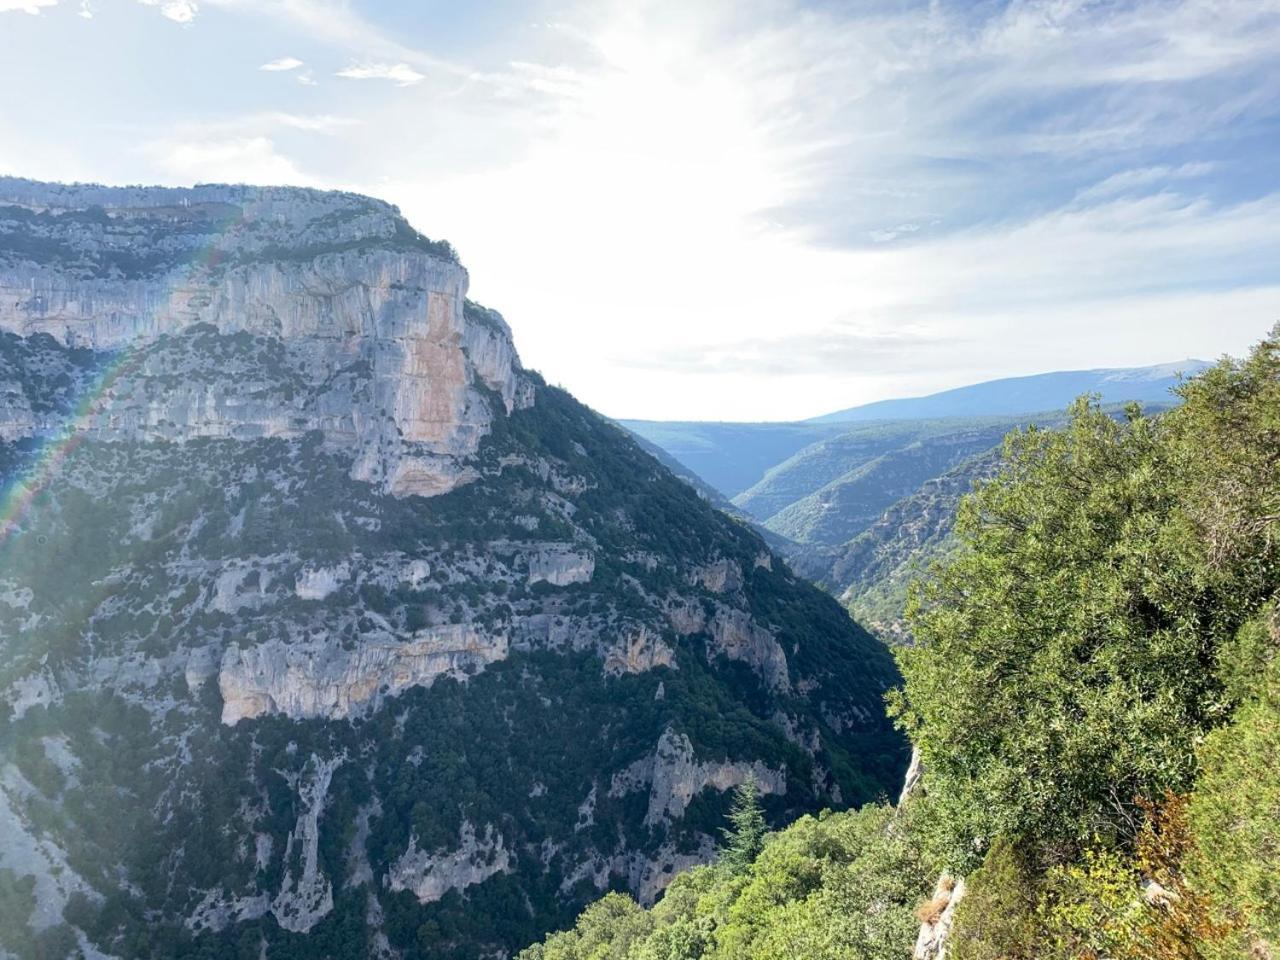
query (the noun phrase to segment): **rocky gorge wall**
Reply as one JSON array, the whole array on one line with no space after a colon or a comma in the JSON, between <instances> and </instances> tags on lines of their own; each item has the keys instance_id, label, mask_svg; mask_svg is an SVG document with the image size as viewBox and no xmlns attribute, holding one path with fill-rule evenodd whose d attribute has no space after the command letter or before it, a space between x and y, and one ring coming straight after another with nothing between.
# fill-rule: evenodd
<instances>
[{"instance_id":1,"label":"rocky gorge wall","mask_svg":"<svg viewBox=\"0 0 1280 960\"><path fill-rule=\"evenodd\" d=\"M897 675L886 651L772 556L754 533L711 508L614 426L521 367L504 319L466 299L467 275L447 246L419 236L386 204L345 194L230 187L169 191L42 185L0 178L0 731L0 893L31 877L31 903L2 904L35 930L72 938L86 956L293 956L305 936L334 956L486 958L510 954L613 885L652 902L678 869L712 858L733 787L754 776L777 821L826 805L871 800L896 784L906 757L879 704Z\"/></svg>"},{"instance_id":2,"label":"rocky gorge wall","mask_svg":"<svg viewBox=\"0 0 1280 960\"><path fill-rule=\"evenodd\" d=\"M112 354L109 383L85 429L101 439L185 439L195 437L296 437L314 429L354 457L352 476L378 483L396 495L442 493L471 478L462 461L474 454L494 415L490 397L495 395L504 413L532 401L532 384L523 377L509 329L496 312L467 308L468 273L442 248L414 235L390 206L347 194L219 188L150 192L96 188L48 195L21 182L0 178L0 204L13 204L0 219L0 235L13 251L0 259L0 329L25 338L46 333L63 345ZM166 356L163 371L174 382L157 391L140 382L156 370L138 370L130 354L161 339L204 324L218 333L275 339L283 348L277 366L245 379L209 375L207 356L197 353L178 363ZM0 423L0 435L12 439L53 426L13 409ZM44 251L56 240L62 256L36 261L20 255L26 247ZM113 250L129 252L128 269L100 264ZM285 373L295 388L282 396L269 388ZM90 198L102 203L92 208L77 206ZM175 234L156 239L158 227Z\"/></svg>"}]
</instances>

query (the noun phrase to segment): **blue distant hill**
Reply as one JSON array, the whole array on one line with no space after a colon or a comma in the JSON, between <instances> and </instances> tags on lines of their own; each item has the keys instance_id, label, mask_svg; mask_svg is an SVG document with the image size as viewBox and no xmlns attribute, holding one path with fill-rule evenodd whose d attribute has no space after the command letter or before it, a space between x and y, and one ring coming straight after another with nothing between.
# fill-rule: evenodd
<instances>
[{"instance_id":1,"label":"blue distant hill","mask_svg":"<svg viewBox=\"0 0 1280 960\"><path fill-rule=\"evenodd\" d=\"M1192 375L1210 365L1203 361L1190 359L1152 366L1055 372L985 382L920 397L879 401L798 422L744 423L619 420L624 427L660 448L729 499L745 494L810 446L819 459L823 453L822 443L841 436L870 456L901 446L903 433L912 431L906 421L918 422L920 430L932 436L948 432L941 420L953 421L953 432L970 428L972 418L1013 417L1064 410L1072 400L1084 393L1100 394L1104 405L1136 400L1147 406L1177 402L1170 392L1178 384L1180 374ZM747 509L758 514L763 507L756 504ZM775 487L780 478L774 475L768 484ZM823 484L834 477L824 475Z\"/></svg>"},{"instance_id":2,"label":"blue distant hill","mask_svg":"<svg viewBox=\"0 0 1280 960\"><path fill-rule=\"evenodd\" d=\"M1103 404L1131 401L1148 402L1170 401L1170 389L1178 384L1180 375L1193 375L1211 365L1203 360L1188 359L1146 367L1061 371L1021 377L998 379L920 397L879 401L812 418L803 422L818 424L873 420L1017 414L1062 409L1078 396L1087 393L1100 394Z\"/></svg>"}]
</instances>

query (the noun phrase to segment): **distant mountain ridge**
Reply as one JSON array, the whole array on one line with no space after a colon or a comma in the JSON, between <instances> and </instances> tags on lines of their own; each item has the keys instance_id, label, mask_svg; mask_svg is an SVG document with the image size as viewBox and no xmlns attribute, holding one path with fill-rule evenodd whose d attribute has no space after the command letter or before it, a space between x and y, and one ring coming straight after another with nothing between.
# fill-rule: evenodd
<instances>
[{"instance_id":1,"label":"distant mountain ridge","mask_svg":"<svg viewBox=\"0 0 1280 960\"><path fill-rule=\"evenodd\" d=\"M780 465L814 445L871 423L894 422L929 419L1020 416L1062 410L1080 394L1097 394L1104 405L1135 401L1145 404L1174 403L1171 391L1179 384L1179 374L1192 375L1211 365L1202 360L1188 359L1141 367L1062 371L988 381L919 397L882 400L803 420L791 422L754 422L618 420L619 425L664 451L726 497L733 500L755 487Z\"/></svg>"},{"instance_id":2,"label":"distant mountain ridge","mask_svg":"<svg viewBox=\"0 0 1280 960\"><path fill-rule=\"evenodd\" d=\"M884 419L912 419L925 417L1009 415L1064 408L1081 394L1097 394L1103 404L1166 401L1183 376L1191 376L1212 365L1196 358L1140 367L1061 371L992 380L918 397L877 401L801 421L813 425Z\"/></svg>"},{"instance_id":3,"label":"distant mountain ridge","mask_svg":"<svg viewBox=\"0 0 1280 960\"><path fill-rule=\"evenodd\" d=\"M949 549L949 535L957 503L998 455L1000 443L1009 431L1034 424L1048 429L1062 423L1067 406L1080 395L1092 395L1117 417L1126 402L1137 401L1149 412L1179 402L1175 390L1181 379L1210 366L1200 360L1185 360L1145 367L1058 372L986 382L922 397L882 401L795 423L621 422L714 505L751 525L788 559L792 569L839 597L860 623L869 624L884 638L899 642L907 636L901 620L908 582Z\"/></svg>"}]
</instances>

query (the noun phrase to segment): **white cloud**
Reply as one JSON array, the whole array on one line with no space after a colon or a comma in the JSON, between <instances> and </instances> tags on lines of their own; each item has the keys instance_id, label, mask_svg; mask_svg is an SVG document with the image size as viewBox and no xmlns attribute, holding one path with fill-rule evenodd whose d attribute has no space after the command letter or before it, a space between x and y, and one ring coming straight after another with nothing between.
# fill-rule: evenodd
<instances>
[{"instance_id":1,"label":"white cloud","mask_svg":"<svg viewBox=\"0 0 1280 960\"><path fill-rule=\"evenodd\" d=\"M299 170L292 160L278 153L272 140L264 136L225 139L177 140L152 141L142 149L173 183L217 182L312 186L317 182Z\"/></svg>"},{"instance_id":2,"label":"white cloud","mask_svg":"<svg viewBox=\"0 0 1280 960\"><path fill-rule=\"evenodd\" d=\"M353 80L383 79L393 81L401 87L415 85L426 79L425 75L417 71L405 63L365 63L351 65L337 72L336 76Z\"/></svg>"},{"instance_id":3,"label":"white cloud","mask_svg":"<svg viewBox=\"0 0 1280 960\"><path fill-rule=\"evenodd\" d=\"M314 183L360 189L398 203L423 232L455 242L471 272L473 295L509 314L524 359L608 414L772 419L808 415L876 398L1051 367L1140 363L1241 348L1280 312L1273 267L1280 259L1280 192L1269 194L1259 146L1280 113L1280 0L1022 0L984 4L931 0L862 4L803 3L797 0L564 0L553 25L512 18L479 41L380 29L378 5L335 0L199 0L271 36L268 52L308 52L308 62L349 64L341 76L419 86L413 100L340 84L345 116L250 110L260 92L228 61L227 106L213 117L176 100L149 117L190 116L189 125L146 128L126 103L115 121L136 142L152 139L142 171L112 160L103 141L69 144L63 169L82 177L99 167L119 177ZM30 170L39 124L22 124L23 170ZM320 74L302 63L286 73L305 85Z\"/></svg>"},{"instance_id":4,"label":"white cloud","mask_svg":"<svg viewBox=\"0 0 1280 960\"><path fill-rule=\"evenodd\" d=\"M304 71L295 75L295 79L300 85L307 86L313 86L317 85L316 79L311 71Z\"/></svg>"},{"instance_id":5,"label":"white cloud","mask_svg":"<svg viewBox=\"0 0 1280 960\"><path fill-rule=\"evenodd\" d=\"M90 0L81 0L80 7L77 14L80 17L84 19L93 19L94 15L94 11L90 3Z\"/></svg>"},{"instance_id":6,"label":"white cloud","mask_svg":"<svg viewBox=\"0 0 1280 960\"><path fill-rule=\"evenodd\" d=\"M11 12L22 12L32 15L39 15L41 9L56 6L59 0L0 0L0 13Z\"/></svg>"},{"instance_id":7,"label":"white cloud","mask_svg":"<svg viewBox=\"0 0 1280 960\"><path fill-rule=\"evenodd\" d=\"M942 3L901 16L836 17L847 5L805 10L782 3L753 4L743 20L733 4L584 6L572 18L576 52L527 50L487 87L508 97L432 103L427 124L398 129L399 108L386 103L365 118L389 138L388 156L424 158L410 179L388 162L365 188L400 204L422 231L454 241L471 271L473 296L507 312L525 360L609 415L743 419L801 417L887 395L923 392L977 379L1060 367L1143 363L1243 348L1280 309L1276 287L1256 287L1280 259L1280 196L1234 205L1159 191L1166 182L1193 187L1224 168L1167 161L1149 147L1230 122L1188 112L1165 124L1166 88L1155 79L1098 100L1090 71L1127 56L1152 77L1169 70L1149 49L1162 44L1155 4L1063 6L1093 13L1050 28L1033 21L1002 37L1003 51ZM521 144L516 154L434 167L440 150L425 148L416 130L439 130L447 117L458 141L487 144L495 129ZM1235 37L1247 11L1235 7L1218 26ZM1112 131L1124 130L1125 154L1111 155ZM1264 54L1252 41L1242 48L1256 68ZM1206 103L1180 86L1171 102ZM466 125L468 104L484 119L483 130ZM1248 61L1231 83L1249 89ZM1052 70L1038 80L1034 66L1043 54ZM1219 61L1202 57L1196 69L1207 76ZM1119 25L1108 20L1115 8L1131 18ZM825 225L853 227L829 237ZM1097 190L1076 196L1091 178Z\"/></svg>"},{"instance_id":8,"label":"white cloud","mask_svg":"<svg viewBox=\"0 0 1280 960\"><path fill-rule=\"evenodd\" d=\"M292 71L304 65L303 61L294 57L282 57L262 64L258 70L270 72L283 72Z\"/></svg>"},{"instance_id":9,"label":"white cloud","mask_svg":"<svg viewBox=\"0 0 1280 960\"><path fill-rule=\"evenodd\" d=\"M163 16L177 23L184 24L192 22L198 14L199 6L195 0L139 0L144 6L157 7Z\"/></svg>"}]
</instances>

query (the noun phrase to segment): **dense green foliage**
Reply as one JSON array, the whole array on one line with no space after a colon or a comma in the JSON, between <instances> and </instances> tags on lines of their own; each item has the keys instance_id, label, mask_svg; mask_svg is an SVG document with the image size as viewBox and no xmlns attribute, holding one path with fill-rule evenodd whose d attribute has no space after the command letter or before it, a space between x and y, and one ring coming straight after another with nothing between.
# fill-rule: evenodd
<instances>
[{"instance_id":1,"label":"dense green foliage","mask_svg":"<svg viewBox=\"0 0 1280 960\"><path fill-rule=\"evenodd\" d=\"M769 835L755 860L744 863L731 856L677 877L657 906L646 912L624 895L611 894L582 913L573 929L555 935L521 953L521 960L746 960L881 960L909 956L918 924L914 909L931 884L932 865L924 860L904 814L898 816L888 807L873 805L856 812L807 816L780 832Z\"/></svg>"},{"instance_id":2,"label":"dense green foliage","mask_svg":"<svg viewBox=\"0 0 1280 960\"><path fill-rule=\"evenodd\" d=\"M1280 942L1280 783L1275 771L1280 753L1280 660L1274 659L1265 667L1254 692L1237 712L1231 723L1210 733L1199 752L1203 770L1190 801L1189 818L1200 843L1187 865L1193 882L1210 896L1222 915L1238 919L1272 944ZM1267 623L1273 646L1280 635L1272 613Z\"/></svg>"},{"instance_id":3,"label":"dense green foliage","mask_svg":"<svg viewBox=\"0 0 1280 960\"><path fill-rule=\"evenodd\" d=\"M1002 947L1001 956L1042 956L1031 945L1052 945L1060 956L1230 956L1250 938L1274 941L1276 933L1277 804L1275 655L1280 641L1273 600L1280 582L1280 346L1276 331L1243 362L1224 362L1182 387L1183 406L1154 419L1135 410L1120 424L1082 400L1064 430L1021 432L1007 439L1004 470L962 505L958 522L960 549L919 591L913 612L917 646L900 653L906 683L893 708L924 756L931 839L944 860L965 871L984 861L974 889L1002 857L1017 856L1026 878L987 895L997 901L1017 886L1038 905L1022 954ZM999 935L970 936L991 918L975 904L960 915L957 936L999 945ZM1140 902L1137 885L1154 880L1174 897Z\"/></svg>"},{"instance_id":4,"label":"dense green foliage","mask_svg":"<svg viewBox=\"0 0 1280 960\"><path fill-rule=\"evenodd\" d=\"M730 826L724 830L724 842L723 861L731 868L744 869L752 863L760 853L766 829L766 823L759 795L758 786L753 776L749 778L735 790L734 800L728 815Z\"/></svg>"}]
</instances>

